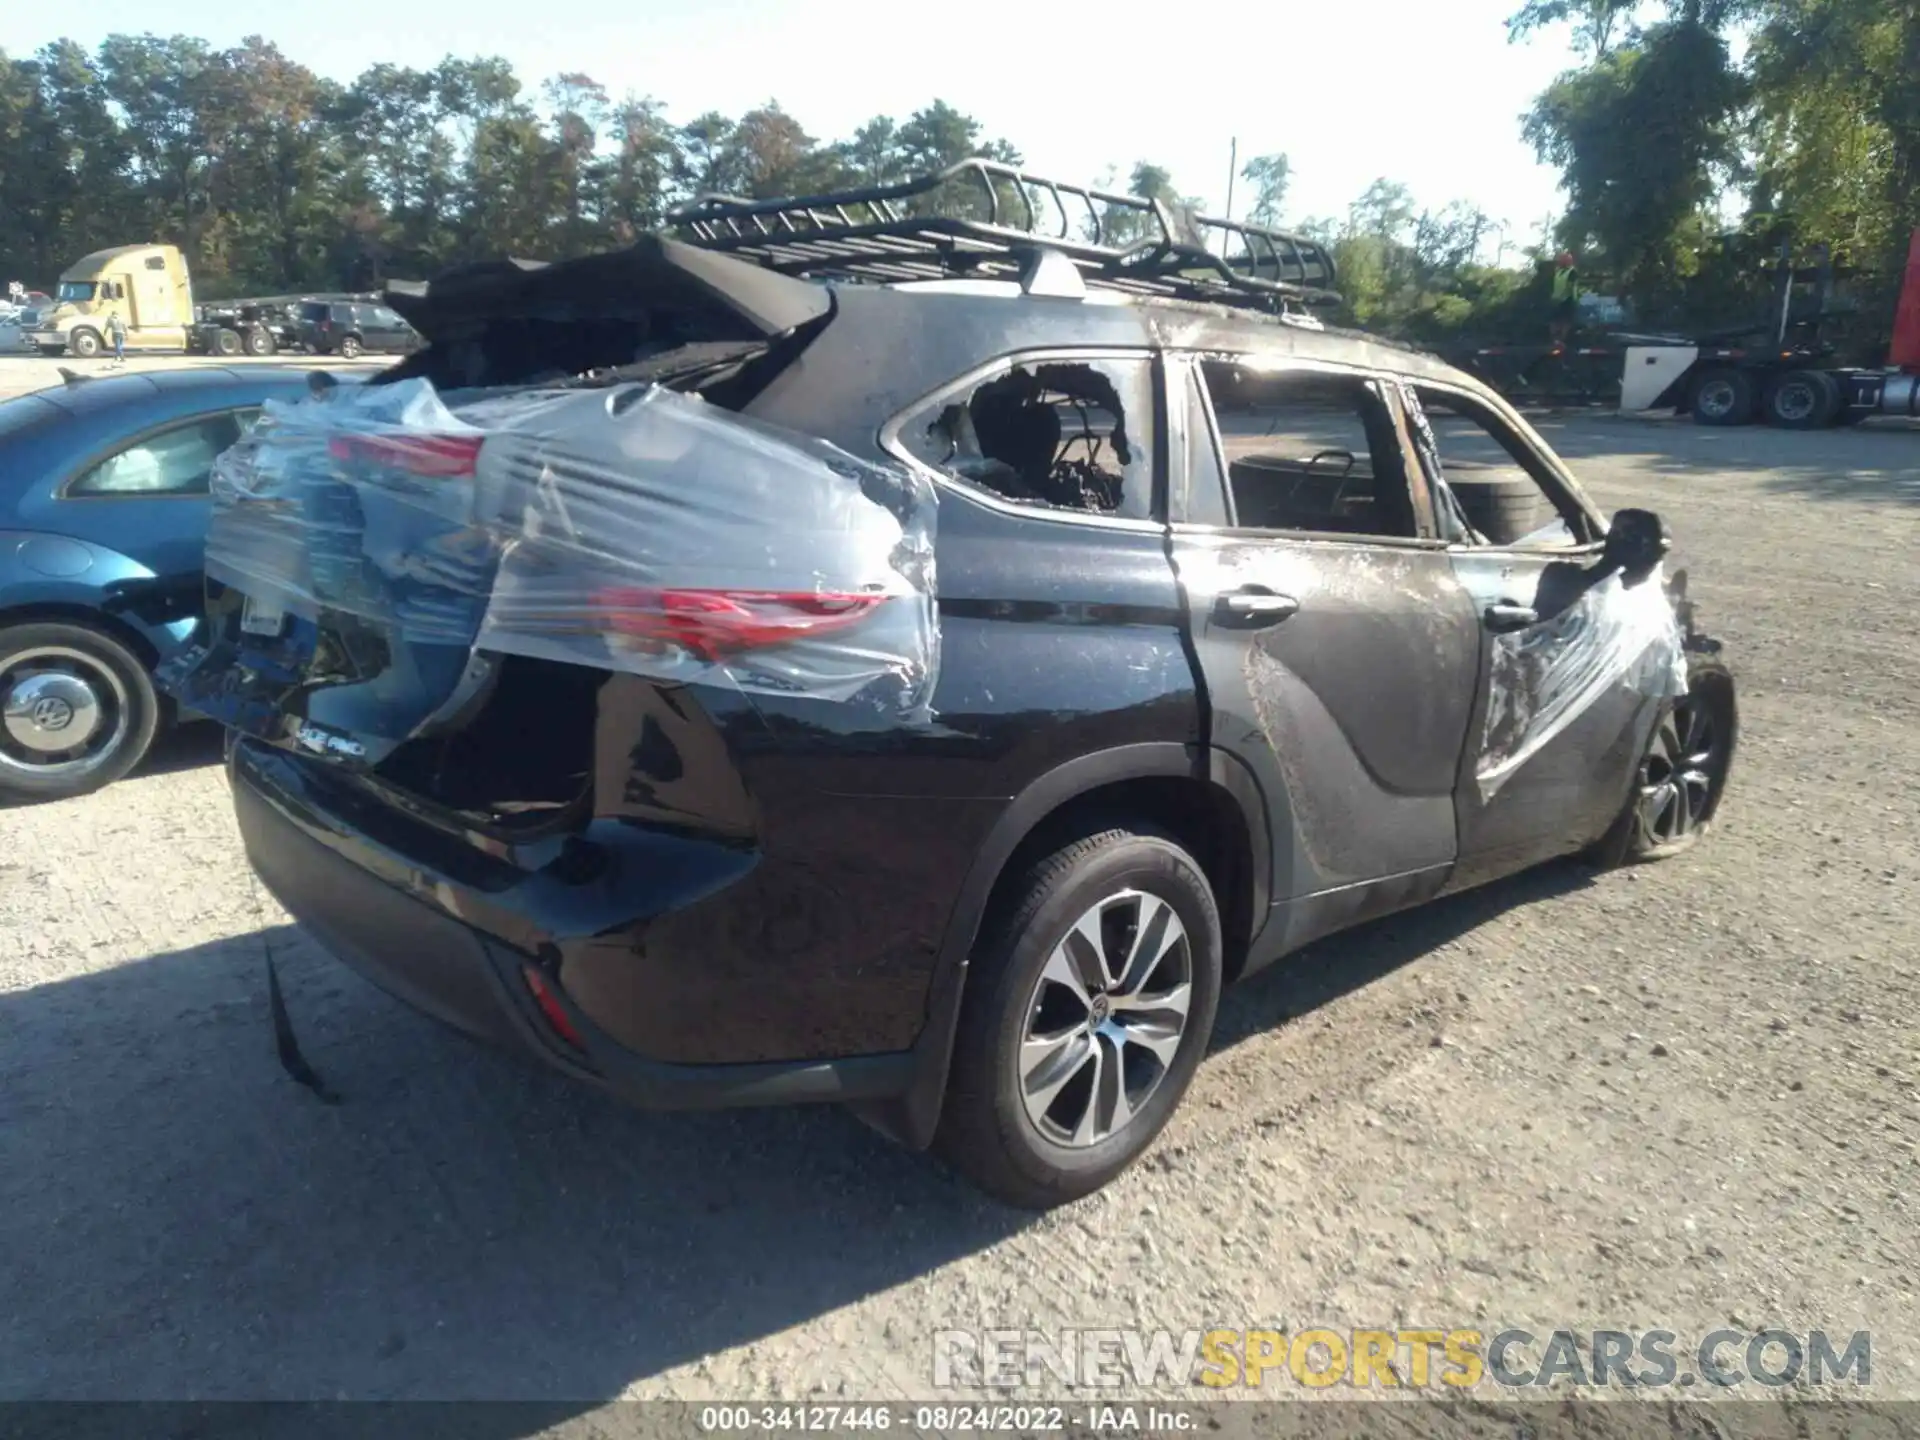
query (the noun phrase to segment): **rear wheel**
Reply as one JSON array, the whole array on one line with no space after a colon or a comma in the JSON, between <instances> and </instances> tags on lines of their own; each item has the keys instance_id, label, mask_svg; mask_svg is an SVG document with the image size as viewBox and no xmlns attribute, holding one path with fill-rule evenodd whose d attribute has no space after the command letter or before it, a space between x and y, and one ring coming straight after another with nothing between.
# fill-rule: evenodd
<instances>
[{"instance_id":1,"label":"rear wheel","mask_svg":"<svg viewBox=\"0 0 1920 1440\"><path fill-rule=\"evenodd\" d=\"M271 356L275 351L276 347L274 339L270 332L256 327L248 333L246 339L246 349L248 354L257 357Z\"/></svg>"},{"instance_id":2,"label":"rear wheel","mask_svg":"<svg viewBox=\"0 0 1920 1440\"><path fill-rule=\"evenodd\" d=\"M1754 417L1756 394L1752 378L1743 371L1727 368L1714 368L1703 372L1696 380L1692 390L1690 406L1695 423L1707 426L1731 426L1749 423Z\"/></svg>"},{"instance_id":3,"label":"rear wheel","mask_svg":"<svg viewBox=\"0 0 1920 1440\"><path fill-rule=\"evenodd\" d=\"M1733 678L1723 663L1709 656L1689 655L1689 692L1666 707L1643 755L1632 794L1614 825L1595 847L1591 858L1605 866L1668 858L1692 848L1713 823L1724 790L1737 742L1738 721Z\"/></svg>"},{"instance_id":4,"label":"rear wheel","mask_svg":"<svg viewBox=\"0 0 1920 1440\"><path fill-rule=\"evenodd\" d=\"M0 628L0 795L51 800L90 792L124 776L144 757L159 724L160 707L145 665L115 638L87 626L49 621Z\"/></svg>"},{"instance_id":5,"label":"rear wheel","mask_svg":"<svg viewBox=\"0 0 1920 1440\"><path fill-rule=\"evenodd\" d=\"M240 354L243 347L240 335L233 330L223 328L216 333L214 348L219 355L230 357Z\"/></svg>"},{"instance_id":6,"label":"rear wheel","mask_svg":"<svg viewBox=\"0 0 1920 1440\"><path fill-rule=\"evenodd\" d=\"M1835 423L1844 402L1839 387L1833 376L1817 371L1790 371L1778 378L1770 387L1765 402L1766 417L1770 423L1781 428L1804 430L1822 428Z\"/></svg>"},{"instance_id":7,"label":"rear wheel","mask_svg":"<svg viewBox=\"0 0 1920 1440\"><path fill-rule=\"evenodd\" d=\"M1035 865L1022 880L1012 908L985 938L971 965L936 1148L953 1166L997 1199L1026 1208L1047 1208L1082 1197L1112 1180L1149 1146L1177 1107L1206 1051L1221 986L1221 930L1216 900L1198 863L1179 844L1153 833L1115 828L1077 841Z\"/></svg>"}]
</instances>

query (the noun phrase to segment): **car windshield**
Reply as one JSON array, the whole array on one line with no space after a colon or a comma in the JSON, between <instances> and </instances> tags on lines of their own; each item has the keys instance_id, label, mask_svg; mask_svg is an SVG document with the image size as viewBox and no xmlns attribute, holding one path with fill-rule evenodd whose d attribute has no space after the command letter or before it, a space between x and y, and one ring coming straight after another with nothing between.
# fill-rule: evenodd
<instances>
[{"instance_id":1,"label":"car windshield","mask_svg":"<svg viewBox=\"0 0 1920 1440\"><path fill-rule=\"evenodd\" d=\"M67 302L83 302L93 299L98 288L96 282L82 281L62 281L58 287L58 299Z\"/></svg>"}]
</instances>

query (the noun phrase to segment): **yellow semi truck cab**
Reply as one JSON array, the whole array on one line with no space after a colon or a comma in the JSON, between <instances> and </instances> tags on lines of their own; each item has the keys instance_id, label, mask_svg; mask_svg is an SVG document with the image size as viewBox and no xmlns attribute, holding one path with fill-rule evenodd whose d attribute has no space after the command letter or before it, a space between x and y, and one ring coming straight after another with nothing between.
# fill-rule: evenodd
<instances>
[{"instance_id":1,"label":"yellow semi truck cab","mask_svg":"<svg viewBox=\"0 0 1920 1440\"><path fill-rule=\"evenodd\" d=\"M111 349L110 317L117 313L125 323L128 351L185 350L194 315L190 280L184 254L172 245L129 245L98 251L79 260L62 274L52 305L38 310L31 325L22 324L22 341L51 356L67 352L84 359Z\"/></svg>"}]
</instances>

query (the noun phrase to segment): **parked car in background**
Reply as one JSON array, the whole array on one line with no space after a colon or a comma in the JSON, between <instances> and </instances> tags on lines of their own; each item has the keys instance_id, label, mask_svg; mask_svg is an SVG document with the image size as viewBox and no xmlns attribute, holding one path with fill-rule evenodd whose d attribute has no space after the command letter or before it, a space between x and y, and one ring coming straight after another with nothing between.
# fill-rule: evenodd
<instances>
[{"instance_id":1,"label":"parked car in background","mask_svg":"<svg viewBox=\"0 0 1920 1440\"><path fill-rule=\"evenodd\" d=\"M422 341L410 324L390 307L378 303L309 301L299 307L298 329L301 342L316 354L333 354L350 360L362 353L405 354L417 348Z\"/></svg>"},{"instance_id":2,"label":"parked car in background","mask_svg":"<svg viewBox=\"0 0 1920 1440\"><path fill-rule=\"evenodd\" d=\"M225 367L87 378L0 402L0 797L54 798L85 793L117 779L139 762L168 715L151 682L150 669L188 643L197 628L211 467L269 397L294 398L306 393L305 371Z\"/></svg>"}]
</instances>

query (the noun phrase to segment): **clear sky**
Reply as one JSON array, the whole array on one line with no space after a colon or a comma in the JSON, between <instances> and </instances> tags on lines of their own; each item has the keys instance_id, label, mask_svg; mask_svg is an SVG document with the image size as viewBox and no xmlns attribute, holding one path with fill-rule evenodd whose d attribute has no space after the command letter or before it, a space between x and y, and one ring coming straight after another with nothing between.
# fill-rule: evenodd
<instances>
[{"instance_id":1,"label":"clear sky","mask_svg":"<svg viewBox=\"0 0 1920 1440\"><path fill-rule=\"evenodd\" d=\"M1519 139L1519 114L1571 57L1562 31L1510 46L1502 22L1519 0L1223 0L1127 0L1109 5L1042 0L899 0L884 6L829 0L634 0L591 4L488 0L323 0L261 7L224 0L91 0L83 6L13 4L0 43L19 55L63 34L90 46L111 32L182 31L224 46L256 31L320 73L345 81L373 62L429 67L446 53L504 55L529 86L562 71L584 71L617 95L630 90L660 100L675 123L709 108L735 114L774 97L817 138L840 139L877 112L903 117L937 95L1019 146L1033 171L1083 183L1142 158L1169 168L1180 188L1220 213L1233 138L1242 157L1284 149L1294 160L1287 219L1336 214L1377 176L1406 182L1423 205L1467 198L1510 225L1517 245L1557 206L1555 178Z\"/></svg>"}]
</instances>

